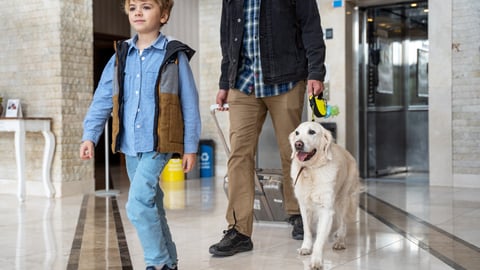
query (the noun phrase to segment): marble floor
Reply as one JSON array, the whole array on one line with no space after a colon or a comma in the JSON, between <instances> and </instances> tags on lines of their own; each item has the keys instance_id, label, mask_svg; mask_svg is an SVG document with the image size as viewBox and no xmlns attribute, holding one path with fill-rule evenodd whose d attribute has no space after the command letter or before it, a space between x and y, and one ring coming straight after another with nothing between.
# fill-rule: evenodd
<instances>
[{"instance_id":1,"label":"marble floor","mask_svg":"<svg viewBox=\"0 0 480 270\"><path fill-rule=\"evenodd\" d=\"M480 189L429 187L425 176L403 175L391 178L365 180L368 192L362 195L356 222L348 228L347 249L343 251L332 251L330 242L325 248L324 259L325 269L436 269L480 269ZM112 176L118 196L98 196L91 194L55 199L31 196L23 203L19 203L15 195L0 194L0 269L42 269L46 270L71 269L145 269L142 257L142 250L133 228L126 217L125 206L128 184L120 170ZM179 254L179 270L203 269L222 270L276 269L308 269L309 256L299 256L296 251L302 242L290 238L291 225L281 222L255 222L253 238L254 250L224 258L212 257L208 252L208 247L219 240L225 227L224 213L227 200L222 187L222 177L185 180L181 182L163 183L168 220Z\"/></svg>"}]
</instances>

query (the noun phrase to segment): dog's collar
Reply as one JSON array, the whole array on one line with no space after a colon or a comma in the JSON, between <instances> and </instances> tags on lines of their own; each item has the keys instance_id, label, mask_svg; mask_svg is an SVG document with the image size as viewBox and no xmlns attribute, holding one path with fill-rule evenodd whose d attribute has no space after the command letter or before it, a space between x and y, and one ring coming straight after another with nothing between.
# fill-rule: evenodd
<instances>
[{"instance_id":1,"label":"dog's collar","mask_svg":"<svg viewBox=\"0 0 480 270\"><path fill-rule=\"evenodd\" d=\"M301 173L305 167L301 167L299 171L295 180L294 185L295 186L298 180Z\"/></svg>"}]
</instances>

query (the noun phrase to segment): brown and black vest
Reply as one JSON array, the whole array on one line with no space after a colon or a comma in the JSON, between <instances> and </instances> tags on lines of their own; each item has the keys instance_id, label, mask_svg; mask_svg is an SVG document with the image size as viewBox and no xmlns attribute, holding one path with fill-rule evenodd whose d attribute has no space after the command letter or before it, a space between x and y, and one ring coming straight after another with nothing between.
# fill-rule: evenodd
<instances>
[{"instance_id":1,"label":"brown and black vest","mask_svg":"<svg viewBox=\"0 0 480 270\"><path fill-rule=\"evenodd\" d=\"M178 153L183 155L183 148L184 130L183 119L179 95L179 85L178 52L183 51L190 61L195 51L179 41L172 40L167 43L165 58L160 66L156 82L155 103L155 109L154 134L153 134L155 150L160 153ZM126 59L130 45L128 41L119 41L115 43L116 57L113 91L112 132L112 150L114 153L119 152L120 145L119 143L122 135L120 122L123 118L123 112L124 74Z\"/></svg>"}]
</instances>

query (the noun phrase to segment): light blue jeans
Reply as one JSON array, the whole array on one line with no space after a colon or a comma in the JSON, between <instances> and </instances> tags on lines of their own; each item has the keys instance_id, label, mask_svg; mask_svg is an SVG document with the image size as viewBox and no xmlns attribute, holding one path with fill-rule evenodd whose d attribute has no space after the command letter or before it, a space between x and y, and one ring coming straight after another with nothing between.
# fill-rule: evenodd
<instances>
[{"instance_id":1,"label":"light blue jeans","mask_svg":"<svg viewBox=\"0 0 480 270\"><path fill-rule=\"evenodd\" d=\"M164 194L159 185L159 177L164 167L170 158L172 154L158 153L154 151L146 153L140 153L136 156L125 156L128 176L130 180L130 186L126 208L126 212L129 219L136 229L136 230L144 251L144 259L147 266L157 266L166 265L172 268L177 264L177 253L175 244L172 240L171 234L168 226L163 201Z\"/></svg>"}]
</instances>

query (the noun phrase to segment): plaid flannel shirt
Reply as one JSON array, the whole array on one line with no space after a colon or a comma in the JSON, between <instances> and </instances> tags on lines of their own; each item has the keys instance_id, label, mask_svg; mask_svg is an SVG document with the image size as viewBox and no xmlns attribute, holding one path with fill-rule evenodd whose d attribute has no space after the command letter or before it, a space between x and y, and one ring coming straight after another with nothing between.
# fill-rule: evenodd
<instances>
[{"instance_id":1,"label":"plaid flannel shirt","mask_svg":"<svg viewBox=\"0 0 480 270\"><path fill-rule=\"evenodd\" d=\"M260 0L244 0L244 34L241 61L235 87L248 95L255 93L256 97L259 98L279 95L293 88L296 82L292 82L270 85L264 84L261 66L260 52L259 35Z\"/></svg>"}]
</instances>

